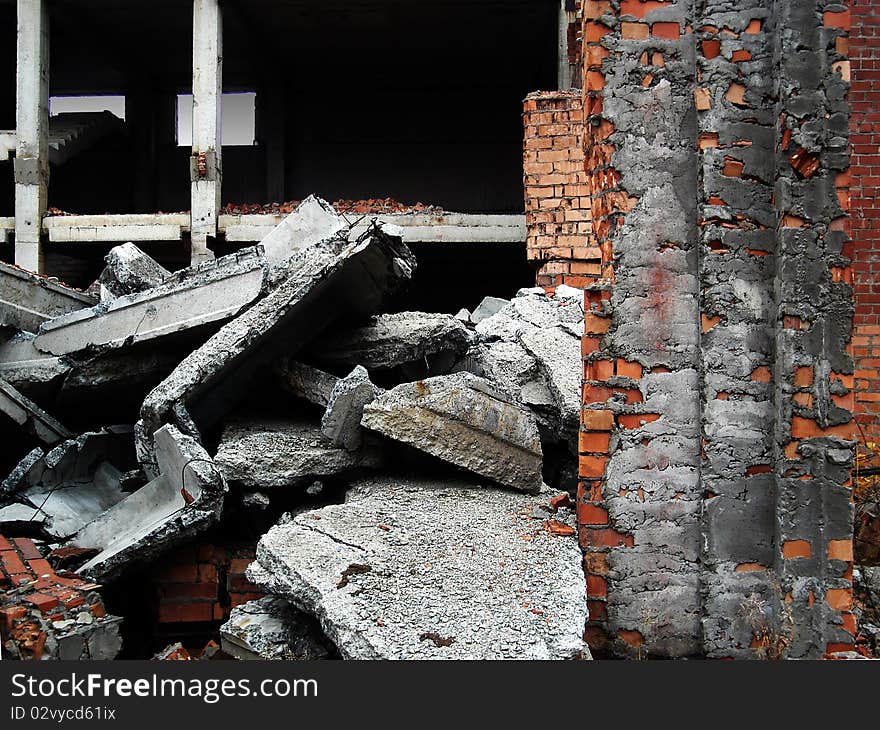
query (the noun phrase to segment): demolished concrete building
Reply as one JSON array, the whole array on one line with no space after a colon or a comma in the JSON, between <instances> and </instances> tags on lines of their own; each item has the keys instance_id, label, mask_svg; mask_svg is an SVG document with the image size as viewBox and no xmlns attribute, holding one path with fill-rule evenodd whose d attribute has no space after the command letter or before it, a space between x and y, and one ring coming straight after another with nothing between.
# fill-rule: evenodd
<instances>
[{"instance_id":1,"label":"demolished concrete building","mask_svg":"<svg viewBox=\"0 0 880 730\"><path fill-rule=\"evenodd\" d=\"M410 43L388 0L363 8L335 0L333 18L313 16L307 2L272 2L265 16L210 0L172 2L156 13L173 34L192 34L192 140L166 139L162 122L182 85L125 85L126 122L79 118L93 133L51 158L48 107L48 71L49 17L78 18L41 0L17 0L19 107L13 112L14 210L0 211L0 230L14 235L0 270L0 423L10 436L0 497L0 534L33 539L44 552L70 549L80 580L101 581L133 647L132 622L153 622L140 655L192 656L211 638L237 658L757 657L816 658L865 650L851 580L874 574L853 538L854 510L866 536L878 531L880 508L858 504L863 452L877 437L878 342L874 129L876 17L863 0L751 0L745 3L636 0L478 3L441 22L433 2L409 11L443 23L437 37L458 39L463 58L420 61L413 84L387 75L396 66L377 50L377 72L397 96L392 106L372 97L323 131L288 104L293 95L328 91L308 78L255 87L259 101L251 147L221 146L218 121L224 86L245 90L255 83L235 43L221 64L207 49L245 33L271 66L278 32L303 55L334 43L331 63L342 64L364 19ZM111 190L83 161L87 145L110 146L122 129L136 142L139 179L126 194ZM394 190L439 204L409 207L387 200L356 201L388 176ZM439 112L418 91L434 74L459 90ZM154 580L153 613L146 619L119 597ZM491 91L472 80L480 59L509 71ZM52 65L53 92L80 89L72 66ZM8 621L3 638L33 657L34 638ZM91 202L65 175L82 170L102 192ZM79 204L96 205L94 216L61 214ZM175 188L172 150L188 178ZM103 93L118 91L111 74L96 81ZM502 12L508 31L486 33ZM524 97L522 123L508 109ZM231 204L237 195L267 204ZM467 105L470 125L453 115Z\"/></svg>"}]
</instances>

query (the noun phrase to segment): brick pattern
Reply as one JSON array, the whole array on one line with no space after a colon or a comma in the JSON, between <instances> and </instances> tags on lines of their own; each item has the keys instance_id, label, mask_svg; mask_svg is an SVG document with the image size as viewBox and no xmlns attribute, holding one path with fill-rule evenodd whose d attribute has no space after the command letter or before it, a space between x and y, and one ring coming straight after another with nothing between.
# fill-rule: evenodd
<instances>
[{"instance_id":1,"label":"brick pattern","mask_svg":"<svg viewBox=\"0 0 880 730\"><path fill-rule=\"evenodd\" d=\"M850 136L852 160L850 190L851 216L849 220L849 231L853 241L855 308L853 347L856 364L854 389L857 419L867 441L880 443L880 202L880 79L880 6L873 0L852 0L850 6L851 32L848 38L841 36L838 45L848 49L852 80L850 92L851 113Z\"/></svg>"},{"instance_id":2,"label":"brick pattern","mask_svg":"<svg viewBox=\"0 0 880 730\"><path fill-rule=\"evenodd\" d=\"M228 620L230 610L237 605L263 597L261 590L246 579L245 570L254 559L255 549L254 545L222 546L206 543L182 547L161 560L154 574L157 596L157 620L159 624L194 623Z\"/></svg>"},{"instance_id":3,"label":"brick pattern","mask_svg":"<svg viewBox=\"0 0 880 730\"><path fill-rule=\"evenodd\" d=\"M96 590L100 587L67 571L56 572L30 539L22 538L6 538L0 535L0 640L4 641L4 656L17 656L22 659L41 660L49 650L46 643L55 632L51 623L72 619L74 624L81 613L88 612L96 629L107 623L117 622L119 618L107 616L102 600ZM86 635L81 646L81 655L88 656L88 639Z\"/></svg>"},{"instance_id":4,"label":"brick pattern","mask_svg":"<svg viewBox=\"0 0 880 730\"><path fill-rule=\"evenodd\" d=\"M556 92L536 92L528 96L524 103L524 177L528 259L538 265L537 284L550 290L561 284L582 288L593 282L600 272L599 262L600 252L591 242L590 203L587 190L581 141L583 130L583 113L581 92L567 90Z\"/></svg>"}]
</instances>

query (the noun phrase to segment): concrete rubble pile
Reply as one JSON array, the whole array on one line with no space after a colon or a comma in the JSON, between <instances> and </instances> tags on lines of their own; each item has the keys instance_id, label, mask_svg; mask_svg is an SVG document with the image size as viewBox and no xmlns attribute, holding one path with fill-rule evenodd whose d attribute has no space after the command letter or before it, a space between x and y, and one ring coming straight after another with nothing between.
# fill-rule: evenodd
<instances>
[{"instance_id":1,"label":"concrete rubble pile","mask_svg":"<svg viewBox=\"0 0 880 730\"><path fill-rule=\"evenodd\" d=\"M510 300L488 297L471 313L394 312L392 298L411 281L417 262L394 227L374 223L357 236L329 204L311 196L258 245L172 274L131 243L112 249L96 286L101 301L11 267L0 267L0 412L18 450L0 487L0 534L26 542L39 569L49 551L74 551L77 577L50 574L82 592L114 583L245 514L259 515L267 527L246 576L265 596L233 606L219 631L222 653L239 659L380 658L589 658L582 636L586 618L585 583L569 494L576 480L576 444L584 310L582 292L562 286L550 297L541 289L522 289ZM118 653L118 618L103 616L98 594L88 593L92 619L27 598L7 566L0 599L2 639L23 658L109 657ZM191 658L184 646L172 645L155 656L167 659ZM52 590L52 582L38 575L27 590ZM78 654L69 635L81 638Z\"/></svg>"}]
</instances>

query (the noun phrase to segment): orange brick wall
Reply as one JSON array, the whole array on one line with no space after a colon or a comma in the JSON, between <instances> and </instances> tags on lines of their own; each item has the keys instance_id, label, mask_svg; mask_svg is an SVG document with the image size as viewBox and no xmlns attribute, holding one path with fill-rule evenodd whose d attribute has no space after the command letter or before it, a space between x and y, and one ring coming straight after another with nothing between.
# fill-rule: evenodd
<instances>
[{"instance_id":1,"label":"orange brick wall","mask_svg":"<svg viewBox=\"0 0 880 730\"><path fill-rule=\"evenodd\" d=\"M868 441L880 442L880 103L880 5L874 0L853 0L851 4L851 30L849 44L852 82L850 97L852 113L850 123L852 159L851 174L851 234L853 241L855 309L853 346L856 364L855 386L857 418Z\"/></svg>"},{"instance_id":2,"label":"orange brick wall","mask_svg":"<svg viewBox=\"0 0 880 730\"><path fill-rule=\"evenodd\" d=\"M537 267L537 282L539 286L552 287L563 284L582 288L592 283L600 273L600 250L592 243L590 202L581 140L583 135L583 110L580 90L554 92L535 92L524 101L524 176L528 258Z\"/></svg>"}]
</instances>

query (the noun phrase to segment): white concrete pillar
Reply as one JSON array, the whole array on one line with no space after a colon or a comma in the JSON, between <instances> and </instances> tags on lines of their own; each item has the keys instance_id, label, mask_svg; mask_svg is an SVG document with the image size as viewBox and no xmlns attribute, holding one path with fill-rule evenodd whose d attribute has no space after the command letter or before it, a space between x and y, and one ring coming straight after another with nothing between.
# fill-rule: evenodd
<instances>
[{"instance_id":1,"label":"white concrete pillar","mask_svg":"<svg viewBox=\"0 0 880 730\"><path fill-rule=\"evenodd\" d=\"M190 160L191 186L191 224L192 262L197 263L214 257L207 247L208 238L216 238L221 196L221 182L222 178L220 130L222 87L222 17L219 0L193 0L193 75L192 152Z\"/></svg>"},{"instance_id":2,"label":"white concrete pillar","mask_svg":"<svg viewBox=\"0 0 880 730\"><path fill-rule=\"evenodd\" d=\"M559 4L558 27L558 90L565 90L571 88L572 76L572 70L569 62L568 31L569 25L573 18L574 13L569 12L566 8L567 3L566 0L558 0Z\"/></svg>"},{"instance_id":3,"label":"white concrete pillar","mask_svg":"<svg viewBox=\"0 0 880 730\"><path fill-rule=\"evenodd\" d=\"M14 164L15 178L15 263L25 269L40 273L44 270L41 242L42 220L46 210L49 173L48 152L49 65L49 18L47 0L17 0L17 150Z\"/></svg>"}]
</instances>

